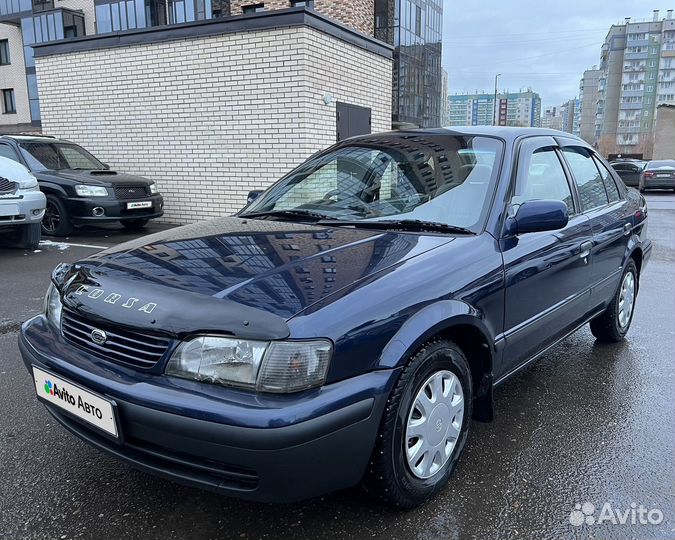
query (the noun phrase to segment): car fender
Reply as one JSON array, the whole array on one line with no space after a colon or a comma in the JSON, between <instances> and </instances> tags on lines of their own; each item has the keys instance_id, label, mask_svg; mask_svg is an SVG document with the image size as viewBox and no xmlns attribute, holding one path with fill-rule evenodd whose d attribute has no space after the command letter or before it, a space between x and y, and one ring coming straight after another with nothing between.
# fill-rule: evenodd
<instances>
[{"instance_id":1,"label":"car fender","mask_svg":"<svg viewBox=\"0 0 675 540\"><path fill-rule=\"evenodd\" d=\"M63 198L67 198L68 196L63 187L57 184L50 182L39 180L38 182L41 191L47 195L52 194L58 195Z\"/></svg>"},{"instance_id":2,"label":"car fender","mask_svg":"<svg viewBox=\"0 0 675 540\"><path fill-rule=\"evenodd\" d=\"M485 337L490 346L490 356L494 357L494 339L490 339L490 333L481 319L480 312L465 302L458 300L443 300L429 305L419 310L406 321L383 349L377 368L382 369L400 368L421 345L434 336L456 325L466 324L476 327Z\"/></svg>"}]
</instances>

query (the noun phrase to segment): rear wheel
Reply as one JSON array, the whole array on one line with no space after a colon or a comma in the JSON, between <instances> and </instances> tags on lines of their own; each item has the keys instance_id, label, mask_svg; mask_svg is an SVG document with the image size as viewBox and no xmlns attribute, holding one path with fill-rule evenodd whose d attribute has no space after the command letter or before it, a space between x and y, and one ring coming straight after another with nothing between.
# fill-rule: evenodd
<instances>
[{"instance_id":1,"label":"rear wheel","mask_svg":"<svg viewBox=\"0 0 675 540\"><path fill-rule=\"evenodd\" d=\"M44 235L62 236L66 236L72 232L73 227L70 222L68 212L64 204L58 196L54 195L47 195L46 209L42 222L42 231Z\"/></svg>"},{"instance_id":2,"label":"rear wheel","mask_svg":"<svg viewBox=\"0 0 675 540\"><path fill-rule=\"evenodd\" d=\"M138 218L136 219L132 219L121 221L121 223L124 227L126 229L130 231L139 231L146 227L150 219L144 219Z\"/></svg>"},{"instance_id":3,"label":"rear wheel","mask_svg":"<svg viewBox=\"0 0 675 540\"><path fill-rule=\"evenodd\" d=\"M445 486L457 463L467 440L472 407L472 387L470 370L465 356L459 347L451 341L438 339L426 344L412 357L390 395L369 467L365 479L365 487L371 493L398 508L414 508L434 496Z\"/></svg>"},{"instance_id":4,"label":"rear wheel","mask_svg":"<svg viewBox=\"0 0 675 540\"><path fill-rule=\"evenodd\" d=\"M23 225L20 230L19 238L19 242L22 248L34 250L38 247L41 237L41 223L35 223L33 224Z\"/></svg>"},{"instance_id":5,"label":"rear wheel","mask_svg":"<svg viewBox=\"0 0 675 540\"><path fill-rule=\"evenodd\" d=\"M607 342L618 342L623 340L630 327L633 315L635 302L637 296L639 283L639 276L634 260L630 259L623 273L619 287L612 301L605 311L589 323L592 334L600 341Z\"/></svg>"}]
</instances>

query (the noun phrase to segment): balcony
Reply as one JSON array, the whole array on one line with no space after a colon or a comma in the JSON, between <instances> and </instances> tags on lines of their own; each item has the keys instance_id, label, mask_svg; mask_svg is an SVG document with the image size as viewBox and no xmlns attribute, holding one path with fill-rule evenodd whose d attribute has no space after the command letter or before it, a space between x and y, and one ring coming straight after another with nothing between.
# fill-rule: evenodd
<instances>
[{"instance_id":1,"label":"balcony","mask_svg":"<svg viewBox=\"0 0 675 540\"><path fill-rule=\"evenodd\" d=\"M643 64L635 66L631 65L624 65L624 67L623 71L626 72L638 72L645 71L646 66Z\"/></svg>"},{"instance_id":2,"label":"balcony","mask_svg":"<svg viewBox=\"0 0 675 540\"><path fill-rule=\"evenodd\" d=\"M623 110L638 110L642 108L642 102L630 103L625 103L621 102L619 108Z\"/></svg>"},{"instance_id":3,"label":"balcony","mask_svg":"<svg viewBox=\"0 0 675 540\"><path fill-rule=\"evenodd\" d=\"M624 52L624 60L646 60L648 57L648 52L634 52L630 53L626 52L625 54Z\"/></svg>"}]
</instances>

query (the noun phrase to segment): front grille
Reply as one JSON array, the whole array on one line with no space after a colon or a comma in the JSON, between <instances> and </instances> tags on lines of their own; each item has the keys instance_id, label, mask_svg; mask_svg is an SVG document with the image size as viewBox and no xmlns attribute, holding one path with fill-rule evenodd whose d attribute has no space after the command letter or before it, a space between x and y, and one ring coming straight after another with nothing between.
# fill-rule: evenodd
<instances>
[{"instance_id":1,"label":"front grille","mask_svg":"<svg viewBox=\"0 0 675 540\"><path fill-rule=\"evenodd\" d=\"M0 194L12 194L16 192L17 188L17 183L11 181L6 178L0 177Z\"/></svg>"},{"instance_id":2,"label":"front grille","mask_svg":"<svg viewBox=\"0 0 675 540\"><path fill-rule=\"evenodd\" d=\"M168 349L171 342L169 338L116 328L111 325L105 325L93 324L82 317L70 311L64 310L62 317L62 332L65 339L69 342L96 355L118 363L144 369L150 369L162 358ZM108 339L102 344L95 343L92 339L92 331L97 329L104 331Z\"/></svg>"},{"instance_id":3,"label":"front grille","mask_svg":"<svg viewBox=\"0 0 675 540\"><path fill-rule=\"evenodd\" d=\"M116 198L121 199L134 199L146 197L149 193L147 188L144 186L115 186L114 191Z\"/></svg>"}]
</instances>

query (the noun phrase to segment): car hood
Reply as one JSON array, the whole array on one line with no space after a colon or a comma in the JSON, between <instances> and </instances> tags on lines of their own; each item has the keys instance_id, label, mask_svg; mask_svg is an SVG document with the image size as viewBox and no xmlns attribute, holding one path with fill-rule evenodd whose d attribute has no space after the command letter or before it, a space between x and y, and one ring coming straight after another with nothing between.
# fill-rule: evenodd
<instances>
[{"instance_id":1,"label":"car hood","mask_svg":"<svg viewBox=\"0 0 675 540\"><path fill-rule=\"evenodd\" d=\"M64 181L73 185L78 184L85 184L109 187L117 185L130 185L137 184L148 185L151 181L143 177L118 172L109 170L72 170L41 171L34 173L38 180L43 181L54 181L61 183Z\"/></svg>"},{"instance_id":2,"label":"car hood","mask_svg":"<svg viewBox=\"0 0 675 540\"><path fill-rule=\"evenodd\" d=\"M347 227L322 226L236 218L224 218L169 230L117 246L69 267L62 277L65 304L91 315L139 327L160 329L176 334L209 330L232 330L237 335L251 336L253 329L274 323L269 316L285 321L317 302L329 302L352 290L351 285L376 273L387 272L409 259L453 240L447 236L364 230ZM96 298L90 298L94 289L104 290ZM273 334L283 336L284 330L280 327Z\"/></svg>"}]
</instances>

